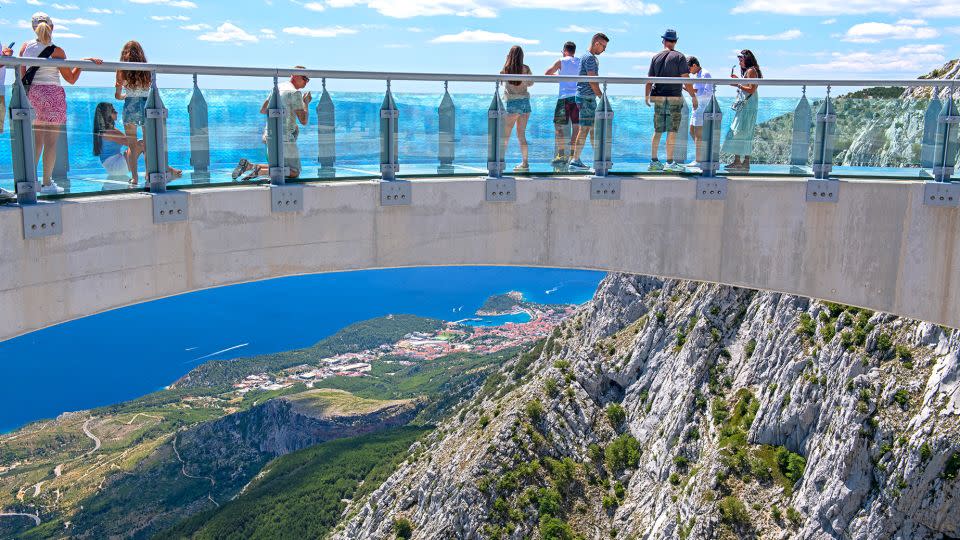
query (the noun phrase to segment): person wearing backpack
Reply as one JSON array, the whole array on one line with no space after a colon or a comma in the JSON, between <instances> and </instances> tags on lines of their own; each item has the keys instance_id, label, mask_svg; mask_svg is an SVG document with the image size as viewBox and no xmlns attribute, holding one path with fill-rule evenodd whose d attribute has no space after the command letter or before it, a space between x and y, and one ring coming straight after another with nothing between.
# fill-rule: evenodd
<instances>
[{"instance_id":1,"label":"person wearing backpack","mask_svg":"<svg viewBox=\"0 0 960 540\"><path fill-rule=\"evenodd\" d=\"M28 67L21 66L20 74L23 84L28 88L28 99L35 112L34 127L35 149L35 164L39 164L41 156L43 161L42 184L40 192L44 194L57 194L65 191L51 180L57 156L56 149L62 126L66 124L66 97L60 81L61 77L71 85L76 83L81 72L81 68ZM46 58L64 60L68 57L63 49L52 43L54 23L47 13L37 12L32 17L31 23L37 39L24 43L20 51L20 56L28 58ZM97 58L83 58L98 64L103 62Z\"/></svg>"}]
</instances>

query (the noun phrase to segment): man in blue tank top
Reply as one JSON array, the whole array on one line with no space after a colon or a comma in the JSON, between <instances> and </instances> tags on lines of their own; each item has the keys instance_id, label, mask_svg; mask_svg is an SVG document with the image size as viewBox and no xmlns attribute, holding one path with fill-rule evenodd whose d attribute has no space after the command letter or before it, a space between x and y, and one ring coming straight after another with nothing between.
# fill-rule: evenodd
<instances>
[{"instance_id":1,"label":"man in blue tank top","mask_svg":"<svg viewBox=\"0 0 960 540\"><path fill-rule=\"evenodd\" d=\"M576 102L577 86L576 81L561 81L559 85L559 94L554 113L555 141L555 157L550 164L555 166L566 165L570 157L572 148L579 132L579 109ZM569 41L564 44L561 57L546 71L545 75L578 75L580 70L580 59L575 56L576 48L575 43Z\"/></svg>"}]
</instances>

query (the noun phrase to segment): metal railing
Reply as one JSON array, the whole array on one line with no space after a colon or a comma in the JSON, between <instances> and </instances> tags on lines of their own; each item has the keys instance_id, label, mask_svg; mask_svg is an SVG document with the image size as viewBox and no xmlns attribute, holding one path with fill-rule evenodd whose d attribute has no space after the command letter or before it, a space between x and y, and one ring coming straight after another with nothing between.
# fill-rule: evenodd
<instances>
[{"instance_id":1,"label":"metal railing","mask_svg":"<svg viewBox=\"0 0 960 540\"><path fill-rule=\"evenodd\" d=\"M188 108L190 119L190 162L195 174L207 174L211 163L207 104L197 82L197 75L269 78L273 83L267 110L266 146L270 182L282 186L287 175L282 125L286 116L277 83L281 77L299 75L322 80L323 90L316 107L318 127L317 158L321 168L333 169L336 159L336 124L333 101L325 86L328 79L384 81L386 88L379 114L379 175L386 181L396 180L401 158L398 142L400 115L390 84L397 81L444 82L444 93L438 108L438 173L453 169L457 140L454 102L447 88L448 82L493 83L495 90L487 115L487 179L502 179L505 168L503 130L505 111L499 88L506 81L527 81L536 83L593 82L605 88L595 114L592 138L594 177L605 178L613 166L612 153L614 110L606 92L608 85L628 85L640 89L647 84L687 84L708 82L716 87L735 84L746 84L770 87L803 87L803 94L793 111L793 132L790 143L790 166L810 167L813 179L828 180L832 170L837 117L831 92L833 88L887 86L935 89L924 114L921 166L931 170L934 181L949 183L960 148L957 125L960 121L954 101L955 80L930 79L759 79L725 78L704 79L644 77L487 74L453 74L211 66L105 62L99 65L85 61L6 57L1 60L6 66L76 67L95 72L126 70L148 71L154 75L147 100L144 136L147 187L151 193L163 193L171 179L168 172L167 112L157 85L157 74L186 75L193 76L193 91ZM33 111L24 87L17 76L10 101L12 169L17 200L21 205L36 203L38 186L33 143ZM703 107L703 136L695 155L702 177L715 177L720 169L721 129L724 113L714 94ZM807 87L824 87L827 93L814 112L806 95ZM682 113L688 119L689 109L684 101Z\"/></svg>"}]
</instances>

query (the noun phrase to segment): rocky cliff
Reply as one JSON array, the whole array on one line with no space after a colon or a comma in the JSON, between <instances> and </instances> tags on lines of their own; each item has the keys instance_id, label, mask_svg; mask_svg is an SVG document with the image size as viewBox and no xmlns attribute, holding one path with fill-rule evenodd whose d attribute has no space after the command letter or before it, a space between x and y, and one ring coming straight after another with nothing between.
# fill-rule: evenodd
<instances>
[{"instance_id":1,"label":"rocky cliff","mask_svg":"<svg viewBox=\"0 0 960 540\"><path fill-rule=\"evenodd\" d=\"M960 335L929 324L781 294L636 276L612 275L603 282L595 297L530 355L511 361L471 400L424 441L413 446L409 459L367 499L353 503L334 538L392 538L395 530L411 529L414 538L775 538L934 539L960 536Z\"/></svg>"}]
</instances>

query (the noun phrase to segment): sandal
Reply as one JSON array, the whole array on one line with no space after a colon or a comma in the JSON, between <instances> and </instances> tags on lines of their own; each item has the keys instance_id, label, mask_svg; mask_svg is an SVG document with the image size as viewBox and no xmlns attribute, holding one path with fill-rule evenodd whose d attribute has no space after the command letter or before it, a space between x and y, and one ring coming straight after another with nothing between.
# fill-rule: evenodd
<instances>
[{"instance_id":1,"label":"sandal","mask_svg":"<svg viewBox=\"0 0 960 540\"><path fill-rule=\"evenodd\" d=\"M258 176L256 167L254 167L248 170L250 171L238 180L236 181L241 182L249 181L257 179Z\"/></svg>"},{"instance_id":2,"label":"sandal","mask_svg":"<svg viewBox=\"0 0 960 540\"><path fill-rule=\"evenodd\" d=\"M513 168L513 172L516 173L528 173L529 171L529 165L527 165L519 164Z\"/></svg>"},{"instance_id":3,"label":"sandal","mask_svg":"<svg viewBox=\"0 0 960 540\"><path fill-rule=\"evenodd\" d=\"M250 163L246 158L241 158L235 167L232 172L232 179L235 180L242 174L249 170Z\"/></svg>"}]
</instances>

